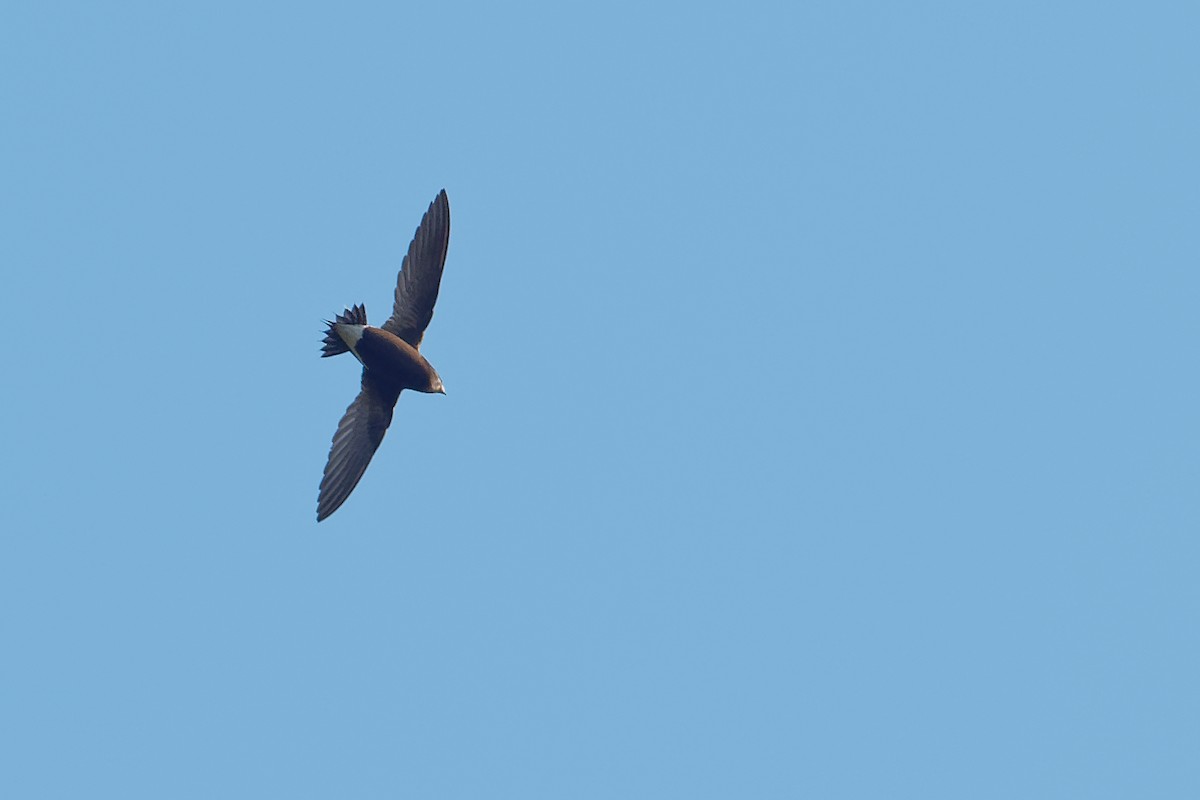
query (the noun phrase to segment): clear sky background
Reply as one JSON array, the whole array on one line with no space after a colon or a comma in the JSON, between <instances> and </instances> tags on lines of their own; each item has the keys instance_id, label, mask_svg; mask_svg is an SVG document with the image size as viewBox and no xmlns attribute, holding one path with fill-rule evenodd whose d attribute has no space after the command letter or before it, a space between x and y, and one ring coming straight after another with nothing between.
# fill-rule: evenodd
<instances>
[{"instance_id":1,"label":"clear sky background","mask_svg":"<svg viewBox=\"0 0 1200 800\"><path fill-rule=\"evenodd\" d=\"M112 4L6 2L0 14L0 263L6 324L0 467L0 793L11 798L1104 798L1200 796L1200 427L1199 423L1200 12L1194 4L1003 2ZM350 501L327 522L315 524L316 491L335 425L359 386L356 361L319 358L322 320L359 301L377 324L387 317L397 269L422 212L443 186L452 200L452 236L441 297L423 349L446 381L448 397L405 394L380 452Z\"/></svg>"}]
</instances>

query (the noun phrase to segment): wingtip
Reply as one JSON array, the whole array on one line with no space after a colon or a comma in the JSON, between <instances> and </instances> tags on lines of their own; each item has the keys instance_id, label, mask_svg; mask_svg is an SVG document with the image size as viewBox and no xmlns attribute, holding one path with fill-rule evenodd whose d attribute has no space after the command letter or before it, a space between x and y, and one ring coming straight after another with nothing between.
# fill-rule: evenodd
<instances>
[{"instance_id":1,"label":"wingtip","mask_svg":"<svg viewBox=\"0 0 1200 800\"><path fill-rule=\"evenodd\" d=\"M341 506L344 499L340 502L329 503L329 498L323 494L318 499L318 505L316 515L316 519L318 523L330 517Z\"/></svg>"}]
</instances>

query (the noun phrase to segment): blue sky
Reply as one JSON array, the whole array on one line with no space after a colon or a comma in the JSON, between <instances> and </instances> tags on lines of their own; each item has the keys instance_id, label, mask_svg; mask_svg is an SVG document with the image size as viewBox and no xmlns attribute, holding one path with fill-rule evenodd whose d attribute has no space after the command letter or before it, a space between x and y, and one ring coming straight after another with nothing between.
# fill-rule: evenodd
<instances>
[{"instance_id":1,"label":"blue sky","mask_svg":"<svg viewBox=\"0 0 1200 800\"><path fill-rule=\"evenodd\" d=\"M1196 6L1184 3L315 4L14 4L0 12L0 264L8 324L0 518L0 782L10 797L867 798L1189 797L1200 791L1198 408L1200 132ZM319 358L322 319L361 301L375 323L386 318L397 268L422 211L443 186L452 200L452 237L441 297L423 349L447 383L448 397L404 394L380 452L347 505L317 526L316 490L336 422L358 389L355 361Z\"/></svg>"}]
</instances>

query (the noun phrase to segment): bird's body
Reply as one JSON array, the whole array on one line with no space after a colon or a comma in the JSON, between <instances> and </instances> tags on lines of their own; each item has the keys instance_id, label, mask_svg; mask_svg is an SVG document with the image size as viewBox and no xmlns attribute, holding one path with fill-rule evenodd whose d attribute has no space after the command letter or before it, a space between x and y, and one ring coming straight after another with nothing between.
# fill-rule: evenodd
<instances>
[{"instance_id":1,"label":"bird's body","mask_svg":"<svg viewBox=\"0 0 1200 800\"><path fill-rule=\"evenodd\" d=\"M351 325L335 323L336 332L367 370L380 382L398 391L406 389L429 393L444 393L440 378L432 366L419 351L397 336L383 329L367 325Z\"/></svg>"},{"instance_id":2,"label":"bird's body","mask_svg":"<svg viewBox=\"0 0 1200 800\"><path fill-rule=\"evenodd\" d=\"M368 326L364 306L354 306L329 323L324 341L323 357L350 352L363 364L361 391L342 418L334 437L319 493L318 521L325 519L343 503L359 481L390 424L395 404L402 390L446 394L438 373L419 351L424 331L432 317L448 244L449 208L444 190L434 200L416 232L398 277L392 316L380 327Z\"/></svg>"}]
</instances>

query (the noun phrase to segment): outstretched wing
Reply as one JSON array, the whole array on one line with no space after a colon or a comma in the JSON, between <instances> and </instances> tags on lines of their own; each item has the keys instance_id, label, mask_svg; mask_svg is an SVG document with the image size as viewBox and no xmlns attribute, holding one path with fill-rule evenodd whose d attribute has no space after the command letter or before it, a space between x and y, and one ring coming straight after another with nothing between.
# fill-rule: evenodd
<instances>
[{"instance_id":1,"label":"outstretched wing","mask_svg":"<svg viewBox=\"0 0 1200 800\"><path fill-rule=\"evenodd\" d=\"M328 460L320 486L317 515L318 522L328 517L344 503L359 481L380 444L391 421L394 407L400 393L399 389L390 388L371 378L368 370L364 368L361 391L342 418L334 435Z\"/></svg>"},{"instance_id":2,"label":"outstretched wing","mask_svg":"<svg viewBox=\"0 0 1200 800\"><path fill-rule=\"evenodd\" d=\"M448 246L450 223L448 197L443 189L431 204L416 231L399 273L395 292L393 314L381 328L396 335L414 347L418 347L432 316L439 289Z\"/></svg>"}]
</instances>

